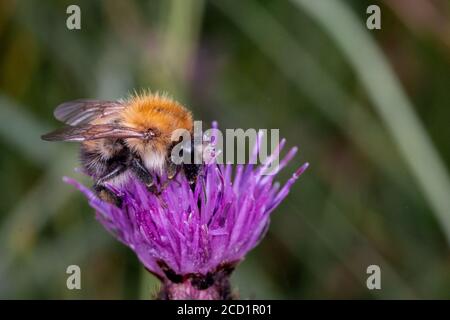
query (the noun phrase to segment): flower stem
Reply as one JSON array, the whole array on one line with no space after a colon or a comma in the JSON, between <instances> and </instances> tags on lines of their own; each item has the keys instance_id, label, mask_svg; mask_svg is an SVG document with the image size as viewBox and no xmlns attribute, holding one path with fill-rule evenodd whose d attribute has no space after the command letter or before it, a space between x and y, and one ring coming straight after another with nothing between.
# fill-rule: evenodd
<instances>
[{"instance_id":1,"label":"flower stem","mask_svg":"<svg viewBox=\"0 0 450 320\"><path fill-rule=\"evenodd\" d=\"M185 281L178 283L174 283L168 280L164 281L158 295L158 299L163 300L232 300L234 297L231 290L229 278L228 277L224 277L210 286L204 289L200 289L191 279L186 279Z\"/></svg>"}]
</instances>

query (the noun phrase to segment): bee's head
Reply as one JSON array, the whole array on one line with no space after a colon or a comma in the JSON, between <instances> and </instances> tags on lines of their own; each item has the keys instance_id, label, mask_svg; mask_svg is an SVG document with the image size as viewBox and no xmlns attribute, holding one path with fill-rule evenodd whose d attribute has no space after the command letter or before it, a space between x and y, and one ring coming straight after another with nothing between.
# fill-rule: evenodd
<instances>
[{"instance_id":1,"label":"bee's head","mask_svg":"<svg viewBox=\"0 0 450 320\"><path fill-rule=\"evenodd\" d=\"M145 153L151 152L153 153L157 152L161 153L165 151L164 150L165 139L159 129L154 127L151 127L142 129L138 128L139 131L143 132L143 138L131 138L125 139L125 142L130 149L142 157L143 157Z\"/></svg>"},{"instance_id":2,"label":"bee's head","mask_svg":"<svg viewBox=\"0 0 450 320\"><path fill-rule=\"evenodd\" d=\"M150 141L156 138L160 134L157 130L150 128L144 132L144 136L143 140L146 141Z\"/></svg>"},{"instance_id":3,"label":"bee's head","mask_svg":"<svg viewBox=\"0 0 450 320\"><path fill-rule=\"evenodd\" d=\"M168 149L160 131L153 127L141 131L145 133L143 138L131 138L125 139L125 143L132 152L142 160L146 168L151 171L156 171L162 173L165 165L167 152Z\"/></svg>"}]
</instances>

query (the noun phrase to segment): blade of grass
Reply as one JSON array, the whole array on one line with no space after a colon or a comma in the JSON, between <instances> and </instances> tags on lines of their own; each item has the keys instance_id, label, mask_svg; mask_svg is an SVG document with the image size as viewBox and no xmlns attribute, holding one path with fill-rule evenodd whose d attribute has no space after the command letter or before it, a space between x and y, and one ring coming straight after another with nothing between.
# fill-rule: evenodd
<instances>
[{"instance_id":1,"label":"blade of grass","mask_svg":"<svg viewBox=\"0 0 450 320\"><path fill-rule=\"evenodd\" d=\"M392 178L405 189L409 189L408 182L404 180L401 174L392 170L393 168L397 169L395 158L391 158L391 152L386 152L386 147L389 148L389 139L371 115L363 111L364 108L353 101L338 84L334 83L316 60L307 52L296 41L263 7L252 2L243 2L238 11L232 3L216 1L212 2L237 25L250 39L256 43L259 47L290 80L315 103L326 116L346 133L349 139L362 149L388 177ZM363 241L378 260L384 262L394 282L399 284L399 290L407 296L415 296L401 279L393 267L388 264L376 251L367 240L365 236L346 222L346 218L341 214L342 223L351 234L357 234L359 240ZM335 246L332 240L328 240L314 224L310 223L311 228L317 232L319 237L325 237L324 241L333 253L344 262L343 254ZM348 127L347 110L341 107L352 105L350 116L353 119L359 119L361 123L356 126ZM286 234L286 242L290 249L299 253L298 257L302 258L296 247L295 240L289 240ZM348 266L353 275L362 283L363 280L361 273ZM364 130L355 135L355 129L364 128ZM384 152L376 152L381 149Z\"/></svg>"},{"instance_id":2,"label":"blade of grass","mask_svg":"<svg viewBox=\"0 0 450 320\"><path fill-rule=\"evenodd\" d=\"M401 162L389 140L388 136L374 118L358 103L351 99L342 87L332 79L313 56L303 48L269 12L260 5L250 1L242 2L238 11L233 3L224 1L214 1L213 3L257 45L263 53L267 55L285 76L295 84L299 91L303 92L324 115L344 132L350 141L357 145L382 172L395 183L405 190L411 190L411 183L402 173ZM355 125L353 119L358 119L358 125ZM346 110L345 106L352 106Z\"/></svg>"},{"instance_id":3,"label":"blade of grass","mask_svg":"<svg viewBox=\"0 0 450 320\"><path fill-rule=\"evenodd\" d=\"M22 251L34 245L33 239L38 236L39 232L60 209L75 193L69 186L64 186L61 177L71 171L75 165L76 155L72 152L66 152L63 156L59 157L53 162L46 173L20 201L11 212L7 213L0 227L0 242L3 246L0 250L0 255L2 258L0 262L0 271L8 267Z\"/></svg>"},{"instance_id":4,"label":"blade of grass","mask_svg":"<svg viewBox=\"0 0 450 320\"><path fill-rule=\"evenodd\" d=\"M193 61L200 31L204 7L204 0L173 0L168 2L163 13L166 17L165 22L163 18L162 24L159 28L163 39L161 51L162 62L158 67L160 71L157 79L159 86L174 93L179 97L185 99L187 93L188 73Z\"/></svg>"},{"instance_id":5,"label":"blade of grass","mask_svg":"<svg viewBox=\"0 0 450 320\"><path fill-rule=\"evenodd\" d=\"M43 166L47 165L55 150L54 147L40 139L40 135L49 131L49 126L46 125L39 122L30 114L26 112L24 108L10 99L6 96L0 93L0 119L7 119L0 127L0 136L4 141L12 146L17 150L22 153L25 157L38 165Z\"/></svg>"},{"instance_id":6,"label":"blade of grass","mask_svg":"<svg viewBox=\"0 0 450 320\"><path fill-rule=\"evenodd\" d=\"M43 47L47 49L51 57L63 65L77 81L77 85L86 93L92 93L92 88L95 88L94 84L95 78L88 76L87 70L93 70L93 60L91 57L92 53L85 46L83 41L79 41L77 33L70 30L65 27L65 22L66 16L65 12L57 12L57 8L49 3L32 1L26 2L16 2L16 14L12 16L20 25L26 27L39 43ZM61 26L55 28L55 25Z\"/></svg>"},{"instance_id":7,"label":"blade of grass","mask_svg":"<svg viewBox=\"0 0 450 320\"><path fill-rule=\"evenodd\" d=\"M345 55L359 78L387 130L391 136L417 182L440 224L450 245L450 178L446 167L439 154L408 99L388 62L374 41L365 29L365 23L360 21L342 1L326 1L290 0L296 5L314 18L325 30Z\"/></svg>"}]
</instances>

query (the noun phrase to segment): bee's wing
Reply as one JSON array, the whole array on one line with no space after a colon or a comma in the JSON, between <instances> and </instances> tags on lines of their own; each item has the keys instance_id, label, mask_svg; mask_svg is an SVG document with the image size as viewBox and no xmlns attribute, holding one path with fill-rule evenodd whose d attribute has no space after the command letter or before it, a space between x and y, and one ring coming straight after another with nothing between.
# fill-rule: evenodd
<instances>
[{"instance_id":1,"label":"bee's wing","mask_svg":"<svg viewBox=\"0 0 450 320\"><path fill-rule=\"evenodd\" d=\"M74 126L86 124L97 118L105 117L111 115L124 109L125 105L118 101L87 100L75 100L60 104L55 110L54 113L55 118L69 125Z\"/></svg>"},{"instance_id":2,"label":"bee's wing","mask_svg":"<svg viewBox=\"0 0 450 320\"><path fill-rule=\"evenodd\" d=\"M138 131L125 127L107 124L93 125L89 125L71 126L67 126L56 130L42 136L42 140L53 141L74 141L79 142L98 139L109 138L115 138L119 139L128 138L143 138L144 134Z\"/></svg>"}]
</instances>

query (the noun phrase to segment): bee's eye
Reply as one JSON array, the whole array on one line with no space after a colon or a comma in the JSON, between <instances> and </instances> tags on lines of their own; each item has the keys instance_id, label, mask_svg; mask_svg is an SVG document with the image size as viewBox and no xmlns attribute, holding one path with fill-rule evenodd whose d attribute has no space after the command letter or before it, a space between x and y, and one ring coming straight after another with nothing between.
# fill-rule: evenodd
<instances>
[{"instance_id":1,"label":"bee's eye","mask_svg":"<svg viewBox=\"0 0 450 320\"><path fill-rule=\"evenodd\" d=\"M149 129L145 132L144 137L144 138L148 140L156 137L159 136L159 131L155 129Z\"/></svg>"}]
</instances>

